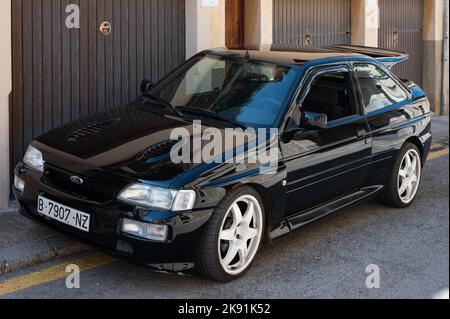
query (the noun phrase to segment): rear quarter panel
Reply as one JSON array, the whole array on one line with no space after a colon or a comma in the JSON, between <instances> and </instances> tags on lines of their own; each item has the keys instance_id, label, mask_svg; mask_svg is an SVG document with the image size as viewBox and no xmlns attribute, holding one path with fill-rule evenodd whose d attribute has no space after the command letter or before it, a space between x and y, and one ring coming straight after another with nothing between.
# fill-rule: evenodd
<instances>
[{"instance_id":1,"label":"rear quarter panel","mask_svg":"<svg viewBox=\"0 0 450 319\"><path fill-rule=\"evenodd\" d=\"M403 145L408 141L415 143L422 153L423 163L428 155L431 144L432 133L431 132L431 121L430 104L424 92L418 86L414 86L409 89L412 94L412 98L406 101L381 110L369 115L367 118L373 138L372 165L368 175L368 185L385 185L391 173L393 165Z\"/></svg>"}]
</instances>

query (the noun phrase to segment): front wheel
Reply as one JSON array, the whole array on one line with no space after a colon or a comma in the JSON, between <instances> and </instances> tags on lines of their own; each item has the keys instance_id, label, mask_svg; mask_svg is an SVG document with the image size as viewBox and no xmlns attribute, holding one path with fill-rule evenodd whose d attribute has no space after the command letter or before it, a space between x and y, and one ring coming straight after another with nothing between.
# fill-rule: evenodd
<instances>
[{"instance_id":1,"label":"front wheel","mask_svg":"<svg viewBox=\"0 0 450 319\"><path fill-rule=\"evenodd\" d=\"M204 275L217 281L226 282L234 280L245 274L254 260L260 248L264 230L264 209L260 196L253 188L247 187L242 187L230 192L217 207L206 227L202 242L199 250L197 266L199 271Z\"/></svg>"},{"instance_id":2,"label":"front wheel","mask_svg":"<svg viewBox=\"0 0 450 319\"><path fill-rule=\"evenodd\" d=\"M399 208L404 208L409 206L414 200L417 194L421 182L422 166L422 161L420 153L417 147L413 144L407 143L402 149L394 165L394 168L387 186L381 196L382 202L391 206Z\"/></svg>"}]
</instances>

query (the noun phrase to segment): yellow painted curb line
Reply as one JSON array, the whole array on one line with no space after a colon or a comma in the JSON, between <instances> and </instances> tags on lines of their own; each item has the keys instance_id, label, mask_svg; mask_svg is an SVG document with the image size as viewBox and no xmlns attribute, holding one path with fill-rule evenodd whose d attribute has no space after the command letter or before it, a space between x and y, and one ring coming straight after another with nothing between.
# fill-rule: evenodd
<instances>
[{"instance_id":1,"label":"yellow painted curb line","mask_svg":"<svg viewBox=\"0 0 450 319\"><path fill-rule=\"evenodd\" d=\"M1 296L43 284L65 278L71 274L66 272L66 267L72 264L77 265L80 269L80 271L85 271L115 262L117 259L101 253L97 253L77 259L68 261L64 263L47 268L36 272L10 279L0 283L0 296Z\"/></svg>"},{"instance_id":2,"label":"yellow painted curb line","mask_svg":"<svg viewBox=\"0 0 450 319\"><path fill-rule=\"evenodd\" d=\"M431 153L430 154L427 160L430 161L437 158L448 155L449 154L449 150L447 149L443 149L445 150L438 151Z\"/></svg>"}]
</instances>

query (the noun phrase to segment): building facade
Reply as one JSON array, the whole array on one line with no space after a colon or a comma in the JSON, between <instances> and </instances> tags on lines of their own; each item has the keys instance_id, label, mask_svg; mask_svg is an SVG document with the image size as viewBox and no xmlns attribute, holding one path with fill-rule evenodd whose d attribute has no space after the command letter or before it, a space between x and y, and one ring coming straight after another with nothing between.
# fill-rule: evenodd
<instances>
[{"instance_id":1,"label":"building facade","mask_svg":"<svg viewBox=\"0 0 450 319\"><path fill-rule=\"evenodd\" d=\"M406 51L412 58L395 69L399 76L411 79L423 86L429 95L436 114L448 113L448 62L444 62L445 51L448 60L448 46L444 40L448 35L448 16L444 17L449 0L0 0L0 96L0 209L8 204L11 167L20 160L27 146L33 138L65 123L96 112L127 103L139 95L139 82L145 78L157 81L187 58L199 51L214 47L235 47L245 45L267 51L272 46L300 45L318 47L339 43L382 47Z\"/></svg>"}]
</instances>

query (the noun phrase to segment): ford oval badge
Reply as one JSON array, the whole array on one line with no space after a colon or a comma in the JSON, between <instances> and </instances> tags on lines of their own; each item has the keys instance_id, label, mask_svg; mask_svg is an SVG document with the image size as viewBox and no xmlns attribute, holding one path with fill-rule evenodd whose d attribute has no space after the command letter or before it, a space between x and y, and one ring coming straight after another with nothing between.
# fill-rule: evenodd
<instances>
[{"instance_id":1,"label":"ford oval badge","mask_svg":"<svg viewBox=\"0 0 450 319\"><path fill-rule=\"evenodd\" d=\"M77 176L71 176L70 179L71 182L78 185L82 185L84 182L85 181L81 178Z\"/></svg>"}]
</instances>

